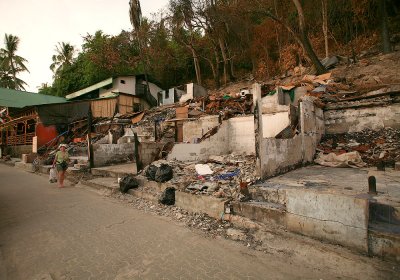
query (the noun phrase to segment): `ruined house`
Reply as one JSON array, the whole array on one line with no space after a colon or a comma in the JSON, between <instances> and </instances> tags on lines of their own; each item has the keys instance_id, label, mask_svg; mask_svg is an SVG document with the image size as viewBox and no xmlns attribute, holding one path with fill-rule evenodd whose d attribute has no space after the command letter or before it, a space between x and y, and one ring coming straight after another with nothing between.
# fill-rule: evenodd
<instances>
[{"instance_id":1,"label":"ruined house","mask_svg":"<svg viewBox=\"0 0 400 280\"><path fill-rule=\"evenodd\" d=\"M65 98L51 96L35 93L13 90L4 88L0 88L0 145L3 151L14 156L19 156L24 153L32 152L32 145L34 140L41 142L46 142L49 134L45 129L38 116L38 106L43 105L47 105L57 103L64 103L66 102Z\"/></svg>"}]
</instances>

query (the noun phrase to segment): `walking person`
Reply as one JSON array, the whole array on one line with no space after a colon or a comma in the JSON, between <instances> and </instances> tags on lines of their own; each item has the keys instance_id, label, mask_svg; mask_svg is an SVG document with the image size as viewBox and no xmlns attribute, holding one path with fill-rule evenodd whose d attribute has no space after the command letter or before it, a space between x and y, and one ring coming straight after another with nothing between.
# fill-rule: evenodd
<instances>
[{"instance_id":1,"label":"walking person","mask_svg":"<svg viewBox=\"0 0 400 280\"><path fill-rule=\"evenodd\" d=\"M53 163L53 168L55 165L58 172L58 176L59 188L63 188L64 186L65 173L68 167L69 157L67 150L66 152L67 145L65 144L60 144L59 149L56 154Z\"/></svg>"}]
</instances>

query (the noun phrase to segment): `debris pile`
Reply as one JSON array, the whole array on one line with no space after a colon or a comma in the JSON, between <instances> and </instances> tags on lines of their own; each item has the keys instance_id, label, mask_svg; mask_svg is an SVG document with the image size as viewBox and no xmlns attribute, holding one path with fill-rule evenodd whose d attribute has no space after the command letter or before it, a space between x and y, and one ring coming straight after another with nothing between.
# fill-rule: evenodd
<instances>
[{"instance_id":1,"label":"debris pile","mask_svg":"<svg viewBox=\"0 0 400 280\"><path fill-rule=\"evenodd\" d=\"M232 155L210 156L206 162L199 163L193 162L167 161L159 161L155 164L167 164L172 167L174 176L169 182L178 190L188 192L193 194L212 195L221 198L231 198L237 200L245 200L248 198L245 190L260 179L256 174L255 165L255 155ZM144 172L147 174L150 168L149 166Z\"/></svg>"},{"instance_id":2,"label":"debris pile","mask_svg":"<svg viewBox=\"0 0 400 280\"><path fill-rule=\"evenodd\" d=\"M370 166L375 166L379 163L384 161L387 166L394 166L395 162L400 161L400 129L387 128L376 131L370 129L366 129L360 132L341 134L325 135L318 146L318 150L326 154L333 153L340 155L349 152L356 151L360 153L363 161Z\"/></svg>"}]
</instances>

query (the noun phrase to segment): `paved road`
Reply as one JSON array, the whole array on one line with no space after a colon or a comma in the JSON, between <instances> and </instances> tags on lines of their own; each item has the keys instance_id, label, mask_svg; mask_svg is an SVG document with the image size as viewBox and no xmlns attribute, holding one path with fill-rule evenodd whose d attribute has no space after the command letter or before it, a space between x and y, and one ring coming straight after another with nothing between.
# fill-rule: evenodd
<instances>
[{"instance_id":1,"label":"paved road","mask_svg":"<svg viewBox=\"0 0 400 280\"><path fill-rule=\"evenodd\" d=\"M49 184L45 178L6 166L0 164L0 278L11 279L180 279L334 279L340 278L340 268L337 275L328 274L317 267L309 267L278 255L268 255L254 251L232 241L207 238L169 220L134 209L111 198L106 198L86 190L77 188L58 189L55 185Z\"/></svg>"}]
</instances>

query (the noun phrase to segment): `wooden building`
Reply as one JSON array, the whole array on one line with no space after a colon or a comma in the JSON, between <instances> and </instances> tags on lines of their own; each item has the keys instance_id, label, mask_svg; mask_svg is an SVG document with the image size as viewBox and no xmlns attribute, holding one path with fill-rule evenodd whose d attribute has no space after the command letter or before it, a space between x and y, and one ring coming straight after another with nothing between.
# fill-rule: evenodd
<instances>
[{"instance_id":1,"label":"wooden building","mask_svg":"<svg viewBox=\"0 0 400 280\"><path fill-rule=\"evenodd\" d=\"M0 88L0 146L8 146L31 145L33 137L36 136L36 126L38 122L38 114L36 108L37 105L60 103L66 102L65 98L51 96L35 93L13 90L4 88Z\"/></svg>"}]
</instances>

